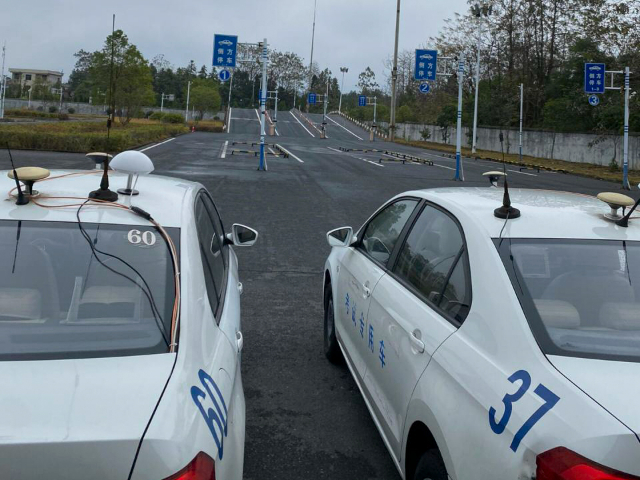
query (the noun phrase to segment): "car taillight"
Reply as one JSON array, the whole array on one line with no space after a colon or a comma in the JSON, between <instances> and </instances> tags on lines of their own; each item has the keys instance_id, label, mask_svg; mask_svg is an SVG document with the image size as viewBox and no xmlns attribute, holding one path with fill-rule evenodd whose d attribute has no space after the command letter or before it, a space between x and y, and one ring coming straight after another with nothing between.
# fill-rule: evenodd
<instances>
[{"instance_id":1,"label":"car taillight","mask_svg":"<svg viewBox=\"0 0 640 480\"><path fill-rule=\"evenodd\" d=\"M538 455L536 460L537 468L536 480L640 480L640 477L630 475L604 466L590 460L564 447L558 447Z\"/></svg>"},{"instance_id":2,"label":"car taillight","mask_svg":"<svg viewBox=\"0 0 640 480\"><path fill-rule=\"evenodd\" d=\"M166 480L215 480L215 463L213 459L204 452L200 452L187 466L175 474L165 479Z\"/></svg>"}]
</instances>

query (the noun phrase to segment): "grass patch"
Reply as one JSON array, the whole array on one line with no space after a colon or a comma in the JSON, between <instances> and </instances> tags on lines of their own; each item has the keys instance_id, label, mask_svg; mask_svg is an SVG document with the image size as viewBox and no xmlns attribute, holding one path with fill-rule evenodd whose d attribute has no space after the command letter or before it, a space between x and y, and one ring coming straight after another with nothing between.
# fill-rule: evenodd
<instances>
[{"instance_id":1,"label":"grass patch","mask_svg":"<svg viewBox=\"0 0 640 480\"><path fill-rule=\"evenodd\" d=\"M196 131L204 132L219 133L223 133L223 122L219 120L206 120L208 121L189 122L188 124L190 129L195 126Z\"/></svg>"},{"instance_id":2,"label":"grass patch","mask_svg":"<svg viewBox=\"0 0 640 480\"><path fill-rule=\"evenodd\" d=\"M586 177L622 183L622 175L621 171L612 171L609 165L599 165L584 163L578 163L561 160L554 160L523 155L521 162L517 154L509 154L505 153L505 162L510 164L532 168L536 168L573 174ZM456 147L452 145L443 144L431 142L415 141L408 141L396 138L395 143L426 149L434 150L452 154L455 154ZM477 149L476 158L491 160L502 162L502 154L499 152ZM629 170L628 174L630 184L636 184L640 183L640 171L636 170ZM462 147L462 155L472 158L471 149Z\"/></svg>"},{"instance_id":3,"label":"grass patch","mask_svg":"<svg viewBox=\"0 0 640 480\"><path fill-rule=\"evenodd\" d=\"M0 125L0 144L5 146L8 141L10 148L87 153L93 151L102 151L117 152L133 148L145 144L162 140L188 131L187 127L183 125L170 124L145 120L135 119L125 126L120 125L118 121L114 121L108 143L106 122L68 122L42 123L30 125L14 125L8 124Z\"/></svg>"}]
</instances>

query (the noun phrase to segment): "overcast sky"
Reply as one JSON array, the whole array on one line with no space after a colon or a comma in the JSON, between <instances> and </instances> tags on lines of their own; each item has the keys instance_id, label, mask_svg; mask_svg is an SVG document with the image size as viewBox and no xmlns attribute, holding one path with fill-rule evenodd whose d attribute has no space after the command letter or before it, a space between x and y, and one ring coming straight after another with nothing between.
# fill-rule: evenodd
<instances>
[{"instance_id":1,"label":"overcast sky","mask_svg":"<svg viewBox=\"0 0 640 480\"><path fill-rule=\"evenodd\" d=\"M293 51L309 62L314 0L207 0L170 1L166 0L31 0L27 4L7 2L0 17L0 42L7 41L6 67L64 70L66 80L75 63L73 53L81 49L92 51L100 49L111 30L111 14L116 13L116 28L122 29L148 60L161 53L175 66L183 66L193 59L199 67L204 64L211 67L213 33L238 34L240 42L257 42L267 37L270 46L280 51ZM384 59L393 54L396 0L318 0L314 57L321 68L327 67L337 76L342 65L350 69L345 78L345 91L354 88L359 73L369 66L375 71L379 85L385 84ZM444 20L467 9L466 0L433 1L419 0L402 0L400 27L400 49L414 49L422 45L444 25Z\"/></svg>"}]
</instances>

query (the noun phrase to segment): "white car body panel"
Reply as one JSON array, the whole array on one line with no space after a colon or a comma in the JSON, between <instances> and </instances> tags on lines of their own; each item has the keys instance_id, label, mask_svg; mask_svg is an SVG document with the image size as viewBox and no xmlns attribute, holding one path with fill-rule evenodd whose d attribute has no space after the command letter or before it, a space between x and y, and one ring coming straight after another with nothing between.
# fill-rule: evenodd
<instances>
[{"instance_id":1,"label":"white car body panel","mask_svg":"<svg viewBox=\"0 0 640 480\"><path fill-rule=\"evenodd\" d=\"M502 190L493 188L458 188L405 192L385 204L402 197L424 198L449 211L460 223L464 231L470 264L473 298L469 315L458 330L406 288L402 294L395 290L401 284L388 274L383 275L373 291L367 321L377 322L388 337L385 341L386 364L382 370L378 355L370 355L363 382L356 380L374 420L402 477L406 476L407 439L413 424L420 422L427 426L439 447L450 477L457 480L478 479L530 479L535 477L537 455L558 446L564 446L594 461L640 477L640 443L636 434L640 425L640 412L635 404L640 392L637 380L638 364L565 357L547 357L540 349L528 324L493 240L499 237L506 221L493 217L493 209L502 203ZM593 197L544 191L511 190L511 202L523 212L521 218L507 222L502 236L516 238L578 238L640 241L640 224L623 229L601 217L610 208ZM331 276L337 320L342 303L335 293L349 255L359 254L354 247L334 247L326 261L326 270ZM490 420L492 406L494 420L500 421L506 413L503 398L518 391L522 381L509 382L509 377L520 370L527 371L532 384L517 402L512 402L512 410L503 433L493 433ZM556 404L539 418L517 444L513 441L518 431L545 402L536 392L540 384L559 398ZM417 355L409 337L414 321L421 321L425 353ZM352 352L344 339L344 330L336 325L337 338L353 374ZM402 412L404 398L410 399ZM399 431L401 446L396 446Z\"/></svg>"},{"instance_id":2,"label":"white car body panel","mask_svg":"<svg viewBox=\"0 0 640 480\"><path fill-rule=\"evenodd\" d=\"M141 194L132 198L120 196L119 203L130 202L148 212L164 227L180 227L181 320L177 354L167 354L70 360L4 362L0 375L4 389L0 397L0 477L14 480L40 478L72 480L91 478L122 480L128 478L136 451L140 447L131 479L162 480L186 467L200 451L214 459L217 480L241 480L243 472L245 430L245 402L240 371L240 354L236 337L240 331L240 291L235 252L229 247L228 277L223 309L218 326L208 302L194 214L194 202L203 185L173 178L150 175L141 176L136 187ZM37 185L38 190L47 195L82 197L98 187L101 171L51 171L52 176L74 174ZM0 204L0 219L76 222L76 208L45 209L34 204L17 207L13 201ZM82 222L140 225L146 222L129 211L87 205L82 211ZM110 172L111 190L126 186L126 175ZM0 191L8 191L16 185L0 171ZM224 412L220 416L227 428L219 429L210 412ZM69 200L52 200L46 203L65 203ZM202 396L193 395L193 386L201 392Z\"/></svg>"}]
</instances>

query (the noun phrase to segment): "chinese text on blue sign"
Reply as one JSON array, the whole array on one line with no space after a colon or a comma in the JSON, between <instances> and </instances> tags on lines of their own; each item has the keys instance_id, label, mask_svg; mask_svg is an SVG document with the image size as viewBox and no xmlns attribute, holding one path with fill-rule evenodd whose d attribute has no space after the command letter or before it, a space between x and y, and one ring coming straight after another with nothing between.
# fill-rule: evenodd
<instances>
[{"instance_id":1,"label":"chinese text on blue sign","mask_svg":"<svg viewBox=\"0 0 640 480\"><path fill-rule=\"evenodd\" d=\"M214 37L213 64L214 67L219 67L236 68L237 39L237 36L216 34Z\"/></svg>"},{"instance_id":2,"label":"chinese text on blue sign","mask_svg":"<svg viewBox=\"0 0 640 480\"><path fill-rule=\"evenodd\" d=\"M586 93L605 93L605 64L601 63L585 63L585 75L584 88Z\"/></svg>"},{"instance_id":3,"label":"chinese text on blue sign","mask_svg":"<svg viewBox=\"0 0 640 480\"><path fill-rule=\"evenodd\" d=\"M417 49L415 59L415 80L435 80L437 68L437 50L427 50Z\"/></svg>"},{"instance_id":4,"label":"chinese text on blue sign","mask_svg":"<svg viewBox=\"0 0 640 480\"><path fill-rule=\"evenodd\" d=\"M362 107L367 105L367 97L363 95L360 95L358 99L358 105Z\"/></svg>"},{"instance_id":5,"label":"chinese text on blue sign","mask_svg":"<svg viewBox=\"0 0 640 480\"><path fill-rule=\"evenodd\" d=\"M316 104L316 94L314 93L309 93L308 96L308 103L311 104Z\"/></svg>"}]
</instances>

